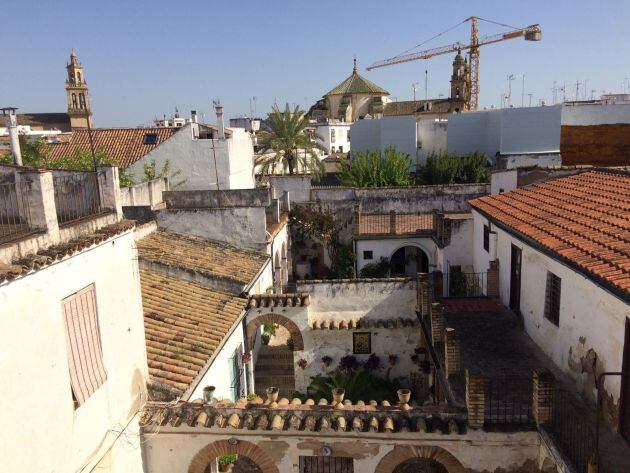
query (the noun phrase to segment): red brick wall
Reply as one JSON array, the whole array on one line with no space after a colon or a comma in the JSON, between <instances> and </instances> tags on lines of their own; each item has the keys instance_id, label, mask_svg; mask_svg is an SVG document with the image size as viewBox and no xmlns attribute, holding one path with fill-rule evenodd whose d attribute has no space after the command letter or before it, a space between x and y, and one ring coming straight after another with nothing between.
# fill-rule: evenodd
<instances>
[{"instance_id":1,"label":"red brick wall","mask_svg":"<svg viewBox=\"0 0 630 473\"><path fill-rule=\"evenodd\" d=\"M630 165L630 124L611 124L607 125L573 126L561 126L560 148L563 165L584 165L582 164L609 166L618 165Z\"/></svg>"}]
</instances>

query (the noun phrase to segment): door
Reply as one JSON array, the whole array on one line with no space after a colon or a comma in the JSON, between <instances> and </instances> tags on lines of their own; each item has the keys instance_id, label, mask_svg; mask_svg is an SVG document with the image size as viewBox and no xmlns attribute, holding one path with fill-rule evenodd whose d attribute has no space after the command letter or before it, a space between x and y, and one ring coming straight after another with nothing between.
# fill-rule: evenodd
<instances>
[{"instance_id":1,"label":"door","mask_svg":"<svg viewBox=\"0 0 630 473\"><path fill-rule=\"evenodd\" d=\"M521 281L521 262L522 258L521 253L521 249L513 245L511 247L511 258L510 281L510 290L509 307L518 315L520 315L520 303Z\"/></svg>"},{"instance_id":2,"label":"door","mask_svg":"<svg viewBox=\"0 0 630 473\"><path fill-rule=\"evenodd\" d=\"M307 456L300 456L300 465L299 469L300 473L354 473L353 458L343 457L308 456Z\"/></svg>"},{"instance_id":3,"label":"door","mask_svg":"<svg viewBox=\"0 0 630 473\"><path fill-rule=\"evenodd\" d=\"M626 319L624 348L622 366L622 372L624 373L621 384L620 421L619 429L622 435L630 445L630 319Z\"/></svg>"}]
</instances>

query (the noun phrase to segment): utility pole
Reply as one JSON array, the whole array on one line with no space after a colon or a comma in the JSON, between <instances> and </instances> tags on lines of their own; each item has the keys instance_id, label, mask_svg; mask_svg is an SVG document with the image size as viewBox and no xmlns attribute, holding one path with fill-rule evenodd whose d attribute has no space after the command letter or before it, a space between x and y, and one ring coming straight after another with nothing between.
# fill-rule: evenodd
<instances>
[{"instance_id":1,"label":"utility pole","mask_svg":"<svg viewBox=\"0 0 630 473\"><path fill-rule=\"evenodd\" d=\"M425 70L425 100L428 100L428 70Z\"/></svg>"}]
</instances>

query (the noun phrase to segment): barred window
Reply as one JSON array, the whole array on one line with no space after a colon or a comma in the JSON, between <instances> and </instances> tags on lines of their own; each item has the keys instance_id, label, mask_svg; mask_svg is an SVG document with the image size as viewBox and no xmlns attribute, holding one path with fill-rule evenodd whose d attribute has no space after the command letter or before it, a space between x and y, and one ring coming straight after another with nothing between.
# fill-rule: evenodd
<instances>
[{"instance_id":1,"label":"barred window","mask_svg":"<svg viewBox=\"0 0 630 473\"><path fill-rule=\"evenodd\" d=\"M559 326L561 291L561 279L554 274L548 271L547 274L545 303L545 317L556 326Z\"/></svg>"},{"instance_id":2,"label":"barred window","mask_svg":"<svg viewBox=\"0 0 630 473\"><path fill-rule=\"evenodd\" d=\"M89 286L66 298L62 301L63 317L65 329L71 385L74 400L77 406L81 405L106 381L107 377L103 360L94 283Z\"/></svg>"}]
</instances>

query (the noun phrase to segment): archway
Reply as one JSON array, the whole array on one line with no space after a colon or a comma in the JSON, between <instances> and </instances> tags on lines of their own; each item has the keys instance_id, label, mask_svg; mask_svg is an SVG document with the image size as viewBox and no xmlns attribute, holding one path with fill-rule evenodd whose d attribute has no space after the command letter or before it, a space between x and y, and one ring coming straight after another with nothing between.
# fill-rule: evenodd
<instances>
[{"instance_id":1,"label":"archway","mask_svg":"<svg viewBox=\"0 0 630 473\"><path fill-rule=\"evenodd\" d=\"M290 398L295 390L295 362L294 351L300 351L304 349L303 337L297 325L291 320L279 314L268 313L250 320L247 325L247 334L249 345L254 352L254 377L255 391L260 395L264 395L264 391L269 387L278 387L280 396ZM267 337L263 337L263 333L267 333ZM259 329L264 326L264 331Z\"/></svg>"},{"instance_id":2,"label":"archway","mask_svg":"<svg viewBox=\"0 0 630 473\"><path fill-rule=\"evenodd\" d=\"M422 249L417 246L411 245L407 245L396 250L392 255L390 259L390 276L395 277L415 277L419 272L428 273L429 269L429 261L427 253Z\"/></svg>"},{"instance_id":3,"label":"archway","mask_svg":"<svg viewBox=\"0 0 630 473\"><path fill-rule=\"evenodd\" d=\"M188 473L206 473L210 472L218 457L231 454L239 456L245 457L249 460L249 464L254 463L258 468L261 473L279 473L278 469L271 458L257 445L247 441L239 440L233 442L226 440L221 440L210 443L200 450L193 458L188 469Z\"/></svg>"},{"instance_id":4,"label":"archway","mask_svg":"<svg viewBox=\"0 0 630 473\"><path fill-rule=\"evenodd\" d=\"M441 447L433 446L397 446L382 458L375 470L375 473L407 473L407 471L416 471L424 473L466 473L467 469L450 453ZM417 460L424 460L419 463L420 469L412 470L408 470L409 467L418 466Z\"/></svg>"}]
</instances>

